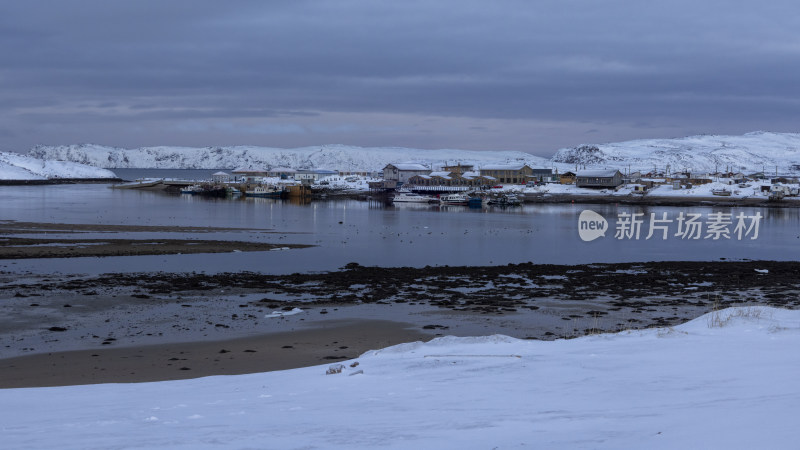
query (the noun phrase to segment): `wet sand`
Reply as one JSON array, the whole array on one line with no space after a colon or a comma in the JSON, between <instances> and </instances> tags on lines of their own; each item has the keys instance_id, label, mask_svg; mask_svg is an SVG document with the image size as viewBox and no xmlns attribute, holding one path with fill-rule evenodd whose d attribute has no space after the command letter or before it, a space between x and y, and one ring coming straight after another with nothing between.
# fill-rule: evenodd
<instances>
[{"instance_id":1,"label":"wet sand","mask_svg":"<svg viewBox=\"0 0 800 450\"><path fill-rule=\"evenodd\" d=\"M235 228L197 227L182 227L114 225L72 224L0 221L0 259L58 258L155 255L244 252L251 252L305 248L310 245L225 240L142 238L144 239L37 237L13 237L20 234L43 236L54 234L107 233L111 235L118 233L179 233L187 235L216 232L243 232L272 233L272 230L260 230Z\"/></svg>"},{"instance_id":2,"label":"wet sand","mask_svg":"<svg viewBox=\"0 0 800 450\"><path fill-rule=\"evenodd\" d=\"M216 375L231 375L290 369L336 362L355 358L367 351L407 342L430 339L434 336L409 329L408 325L399 322L368 320L353 321L328 322L324 327L269 334L237 339L206 342L173 343L157 345L96 349L38 354L0 360L0 388L42 387L86 384L144 382L184 379Z\"/></svg>"},{"instance_id":3,"label":"wet sand","mask_svg":"<svg viewBox=\"0 0 800 450\"><path fill-rule=\"evenodd\" d=\"M58 385L80 383L148 381L293 368L355 357L370 349L442 335L468 336L498 334L531 339L571 338L594 333L678 325L713 310L730 306L767 305L788 308L800 308L800 262L740 261L597 264L561 266L526 263L480 267L379 268L349 264L345 269L324 273L300 273L281 276L246 272L216 274L124 273L88 277L28 275L23 280L12 273L0 273L0 372L0 387ZM303 313L276 318L271 315L297 309Z\"/></svg>"},{"instance_id":4,"label":"wet sand","mask_svg":"<svg viewBox=\"0 0 800 450\"><path fill-rule=\"evenodd\" d=\"M183 233L204 233L226 231L241 231L267 233L275 233L269 229L218 227L169 226L138 225L92 224L43 223L39 222L30 222L7 220L0 220L0 235L14 234L51 233L55 232L60 234L71 233L101 232L106 233L135 232L160 232Z\"/></svg>"},{"instance_id":5,"label":"wet sand","mask_svg":"<svg viewBox=\"0 0 800 450\"><path fill-rule=\"evenodd\" d=\"M460 336L503 334L519 338L542 339L570 338L592 333L677 325L717 308L744 305L767 305L788 308L800 308L800 261L718 261L696 262L669 261L642 263L556 265L528 263L478 267L365 267L353 263L333 272L275 275L253 272L219 273L125 273L91 276L0 273L0 387L45 386L87 383L152 381L286 369L356 357L365 351L445 334ZM62 233L155 231L147 227L126 231L117 226L14 223L2 222L0 230L7 242L17 238L15 234L34 234L52 230ZM72 245L76 256L87 256L95 245ZM274 319L272 313L296 309L304 313ZM60 254L50 246L26 246L24 251L44 247L52 258ZM232 241L218 241L229 250Z\"/></svg>"},{"instance_id":6,"label":"wet sand","mask_svg":"<svg viewBox=\"0 0 800 450\"><path fill-rule=\"evenodd\" d=\"M0 259L55 258L83 257L131 256L152 255L251 252L294 249L311 247L310 245L294 244L278 244L242 241L181 239L52 239L30 238L0 238Z\"/></svg>"}]
</instances>

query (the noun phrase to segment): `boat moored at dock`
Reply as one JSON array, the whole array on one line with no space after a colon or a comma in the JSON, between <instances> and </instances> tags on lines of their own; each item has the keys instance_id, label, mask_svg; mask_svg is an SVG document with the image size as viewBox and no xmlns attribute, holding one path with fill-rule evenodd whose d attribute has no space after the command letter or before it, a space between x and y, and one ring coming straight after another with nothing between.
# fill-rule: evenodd
<instances>
[{"instance_id":1,"label":"boat moored at dock","mask_svg":"<svg viewBox=\"0 0 800 450\"><path fill-rule=\"evenodd\" d=\"M467 206L469 203L469 198L466 194L460 193L454 193L440 196L439 200L441 205L458 206Z\"/></svg>"},{"instance_id":2,"label":"boat moored at dock","mask_svg":"<svg viewBox=\"0 0 800 450\"><path fill-rule=\"evenodd\" d=\"M284 190L276 186L268 186L258 185L245 190L245 196L248 197L273 198L281 198Z\"/></svg>"},{"instance_id":3,"label":"boat moored at dock","mask_svg":"<svg viewBox=\"0 0 800 450\"><path fill-rule=\"evenodd\" d=\"M429 203L436 202L435 198L418 194L408 191L399 191L390 199L394 203Z\"/></svg>"}]
</instances>

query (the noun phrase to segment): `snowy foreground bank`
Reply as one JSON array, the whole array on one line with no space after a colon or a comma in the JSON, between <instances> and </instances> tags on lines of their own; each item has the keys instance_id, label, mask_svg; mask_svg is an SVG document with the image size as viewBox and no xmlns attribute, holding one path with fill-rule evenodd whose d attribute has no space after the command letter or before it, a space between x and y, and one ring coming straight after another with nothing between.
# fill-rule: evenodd
<instances>
[{"instance_id":1,"label":"snowy foreground bank","mask_svg":"<svg viewBox=\"0 0 800 450\"><path fill-rule=\"evenodd\" d=\"M13 180L17 181L28 180L71 179L95 179L106 178L113 179L117 177L112 171L73 162L48 160L12 153L0 152L0 180Z\"/></svg>"},{"instance_id":2,"label":"snowy foreground bank","mask_svg":"<svg viewBox=\"0 0 800 450\"><path fill-rule=\"evenodd\" d=\"M654 329L549 342L518 340L501 336L474 338L442 338L426 343L405 344L363 354L354 368L349 360L340 374L325 375L329 365L280 372L153 383L0 390L0 440L6 448L376 448L796 448L800 437L797 419L800 408L800 312L761 307L728 309L671 329Z\"/></svg>"}]
</instances>

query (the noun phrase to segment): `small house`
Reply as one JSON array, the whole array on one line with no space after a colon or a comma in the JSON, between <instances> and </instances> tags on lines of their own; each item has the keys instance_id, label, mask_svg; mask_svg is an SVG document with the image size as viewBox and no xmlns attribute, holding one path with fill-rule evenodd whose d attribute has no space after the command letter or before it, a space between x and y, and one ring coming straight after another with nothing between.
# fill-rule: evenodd
<instances>
[{"instance_id":1,"label":"small house","mask_svg":"<svg viewBox=\"0 0 800 450\"><path fill-rule=\"evenodd\" d=\"M554 175L552 169L536 168L531 168L531 173L528 177L526 181L528 182L532 181L540 183L546 183L556 181L557 179Z\"/></svg>"},{"instance_id":2,"label":"small house","mask_svg":"<svg viewBox=\"0 0 800 450\"><path fill-rule=\"evenodd\" d=\"M295 180L305 184L312 184L317 182L321 179L329 176L338 175L338 172L333 170L313 169L303 169L301 170L297 170L294 176Z\"/></svg>"},{"instance_id":3,"label":"small house","mask_svg":"<svg viewBox=\"0 0 800 450\"><path fill-rule=\"evenodd\" d=\"M268 176L271 177L283 179L293 179L297 172L295 169L283 167L273 167L275 168L270 168L268 172Z\"/></svg>"},{"instance_id":4,"label":"small house","mask_svg":"<svg viewBox=\"0 0 800 450\"><path fill-rule=\"evenodd\" d=\"M446 165L442 167L442 171L450 172L451 173L464 174L473 171L474 165L464 164L459 163L455 165Z\"/></svg>"},{"instance_id":5,"label":"small house","mask_svg":"<svg viewBox=\"0 0 800 450\"><path fill-rule=\"evenodd\" d=\"M525 184L533 174L533 169L526 164L514 165L510 165L489 165L485 166L480 169L480 176L492 177L498 180L502 184Z\"/></svg>"},{"instance_id":6,"label":"small house","mask_svg":"<svg viewBox=\"0 0 800 450\"><path fill-rule=\"evenodd\" d=\"M429 168L421 164L413 163L398 163L396 164L389 164L383 168L383 179L386 181L393 181L401 184L408 182L410 178L419 175L427 175L433 172Z\"/></svg>"},{"instance_id":7,"label":"small house","mask_svg":"<svg viewBox=\"0 0 800 450\"><path fill-rule=\"evenodd\" d=\"M231 175L225 172L220 171L213 174L212 175L212 182L217 183L226 183L230 182L231 179Z\"/></svg>"},{"instance_id":8,"label":"small house","mask_svg":"<svg viewBox=\"0 0 800 450\"><path fill-rule=\"evenodd\" d=\"M569 171L564 173L559 176L559 183L562 184L574 184L576 180L576 174L573 172Z\"/></svg>"},{"instance_id":9,"label":"small house","mask_svg":"<svg viewBox=\"0 0 800 450\"><path fill-rule=\"evenodd\" d=\"M615 188L623 184L622 174L619 170L613 169L612 170L605 169L601 170L581 170L576 173L576 183L577 187L596 188Z\"/></svg>"},{"instance_id":10,"label":"small house","mask_svg":"<svg viewBox=\"0 0 800 450\"><path fill-rule=\"evenodd\" d=\"M260 168L238 168L232 171L232 173L237 181L243 182L250 183L256 182L262 178L267 176L267 170Z\"/></svg>"}]
</instances>

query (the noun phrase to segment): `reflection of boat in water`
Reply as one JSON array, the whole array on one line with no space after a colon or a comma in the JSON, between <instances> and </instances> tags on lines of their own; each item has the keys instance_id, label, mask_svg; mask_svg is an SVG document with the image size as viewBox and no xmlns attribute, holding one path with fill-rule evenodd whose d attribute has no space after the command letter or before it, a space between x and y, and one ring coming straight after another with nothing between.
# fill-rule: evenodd
<instances>
[{"instance_id":1,"label":"reflection of boat in water","mask_svg":"<svg viewBox=\"0 0 800 450\"><path fill-rule=\"evenodd\" d=\"M250 197L275 198L280 198L282 194L283 190L277 187L273 186L261 186L259 185L245 191L245 196Z\"/></svg>"},{"instance_id":2,"label":"reflection of boat in water","mask_svg":"<svg viewBox=\"0 0 800 450\"><path fill-rule=\"evenodd\" d=\"M426 203L404 202L398 203L392 203L390 208L397 210L430 210L430 208L438 206L438 203ZM386 204L381 203L382 208Z\"/></svg>"},{"instance_id":3,"label":"reflection of boat in water","mask_svg":"<svg viewBox=\"0 0 800 450\"><path fill-rule=\"evenodd\" d=\"M393 203L427 203L434 202L437 200L434 198L414 193L407 191L398 191L398 193L391 199Z\"/></svg>"},{"instance_id":4,"label":"reflection of boat in water","mask_svg":"<svg viewBox=\"0 0 800 450\"><path fill-rule=\"evenodd\" d=\"M466 194L461 194L455 193L457 194L451 194L440 196L440 204L445 205L450 205L467 206L469 202L469 198Z\"/></svg>"}]
</instances>

